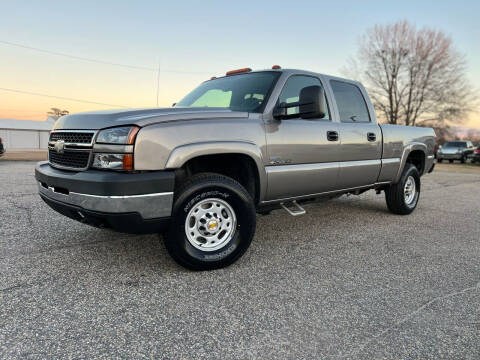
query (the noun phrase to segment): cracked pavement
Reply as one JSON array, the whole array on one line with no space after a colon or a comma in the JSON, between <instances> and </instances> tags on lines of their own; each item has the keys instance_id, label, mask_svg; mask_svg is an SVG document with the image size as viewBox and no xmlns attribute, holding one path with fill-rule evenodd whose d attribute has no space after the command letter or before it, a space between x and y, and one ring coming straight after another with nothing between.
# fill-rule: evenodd
<instances>
[{"instance_id":1,"label":"cracked pavement","mask_svg":"<svg viewBox=\"0 0 480 360\"><path fill-rule=\"evenodd\" d=\"M307 215L295 218L280 210L258 217L257 234L247 254L231 267L211 272L189 272L171 261L158 235L134 236L89 227L59 215L45 205L37 195L33 174L34 162L0 162L0 359L93 358L240 359L307 359L320 358L343 359L479 359L480 352L480 175L439 171L422 178L422 192L418 209L410 216L391 215L387 210L383 196L370 191L360 196L343 197L328 202L306 205Z\"/></svg>"}]
</instances>

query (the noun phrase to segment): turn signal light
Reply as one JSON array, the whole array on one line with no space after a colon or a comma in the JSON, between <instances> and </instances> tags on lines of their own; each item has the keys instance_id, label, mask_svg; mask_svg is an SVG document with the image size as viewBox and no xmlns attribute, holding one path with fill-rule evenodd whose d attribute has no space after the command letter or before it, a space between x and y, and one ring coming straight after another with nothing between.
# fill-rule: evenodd
<instances>
[{"instance_id":1,"label":"turn signal light","mask_svg":"<svg viewBox=\"0 0 480 360\"><path fill-rule=\"evenodd\" d=\"M135 139L138 132L140 128L138 127L132 127L128 134L127 140L127 144L133 144L135 143Z\"/></svg>"},{"instance_id":2,"label":"turn signal light","mask_svg":"<svg viewBox=\"0 0 480 360\"><path fill-rule=\"evenodd\" d=\"M124 155L123 156L123 170L133 170L133 154L126 154Z\"/></svg>"},{"instance_id":3,"label":"turn signal light","mask_svg":"<svg viewBox=\"0 0 480 360\"><path fill-rule=\"evenodd\" d=\"M228 75L226 76L240 73L249 72L251 71L251 68L242 68L240 69L232 70L227 72L226 75Z\"/></svg>"}]
</instances>

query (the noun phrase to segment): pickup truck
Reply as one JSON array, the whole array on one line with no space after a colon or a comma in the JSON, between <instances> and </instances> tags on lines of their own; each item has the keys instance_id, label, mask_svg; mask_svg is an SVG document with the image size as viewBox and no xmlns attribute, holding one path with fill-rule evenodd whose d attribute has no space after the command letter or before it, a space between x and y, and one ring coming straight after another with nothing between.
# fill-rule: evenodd
<instances>
[{"instance_id":1,"label":"pickup truck","mask_svg":"<svg viewBox=\"0 0 480 360\"><path fill-rule=\"evenodd\" d=\"M249 246L255 233L257 213L264 214L281 207L294 216L305 213L301 203L347 194L359 194L370 189L385 193L387 207L394 214L410 214L417 205L420 193L420 177L433 170L435 137L433 129L377 124L374 109L363 86L358 82L301 70L283 69L276 65L267 70L253 71L248 68L231 71L224 76L205 81L171 108L95 111L64 116L58 119L50 135L48 161L37 164L35 174L41 198L52 208L64 215L87 224L130 233L161 233L169 254L182 266L196 270L214 269L230 265L242 256Z\"/></svg>"},{"instance_id":2,"label":"pickup truck","mask_svg":"<svg viewBox=\"0 0 480 360\"><path fill-rule=\"evenodd\" d=\"M467 159L470 155L474 153L475 148L471 141L452 141L446 143L439 147L437 154L437 162L441 164L443 160L447 160L451 163L458 159L461 163L465 163Z\"/></svg>"}]
</instances>

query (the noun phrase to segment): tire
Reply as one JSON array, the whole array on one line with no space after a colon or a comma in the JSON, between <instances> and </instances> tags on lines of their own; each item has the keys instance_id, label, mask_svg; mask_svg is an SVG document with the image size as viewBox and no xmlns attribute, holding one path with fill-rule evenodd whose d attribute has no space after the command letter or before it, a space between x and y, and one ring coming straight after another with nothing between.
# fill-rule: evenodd
<instances>
[{"instance_id":1,"label":"tire","mask_svg":"<svg viewBox=\"0 0 480 360\"><path fill-rule=\"evenodd\" d=\"M442 163L443 159L437 159L437 163Z\"/></svg>"},{"instance_id":2,"label":"tire","mask_svg":"<svg viewBox=\"0 0 480 360\"><path fill-rule=\"evenodd\" d=\"M256 221L256 213L253 199L243 186L236 181L226 176L210 173L202 173L194 176L176 191L172 212L172 222L169 230L164 236L164 241L168 252L178 264L192 270L211 270L225 267L233 263L241 257L249 247L255 233Z\"/></svg>"},{"instance_id":3,"label":"tire","mask_svg":"<svg viewBox=\"0 0 480 360\"><path fill-rule=\"evenodd\" d=\"M462 164L465 164L466 160L465 156L463 156L460 161L461 161Z\"/></svg>"},{"instance_id":4,"label":"tire","mask_svg":"<svg viewBox=\"0 0 480 360\"><path fill-rule=\"evenodd\" d=\"M407 163L405 167L399 182L396 184L390 185L385 191L385 196L388 209L394 214L407 215L413 212L417 206L420 194L420 186L421 188L420 176L417 168L412 164ZM407 197L405 189L407 182L410 182L414 181L413 193L413 197Z\"/></svg>"},{"instance_id":5,"label":"tire","mask_svg":"<svg viewBox=\"0 0 480 360\"><path fill-rule=\"evenodd\" d=\"M449 163L453 163L455 161L453 160L449 160Z\"/></svg>"}]
</instances>

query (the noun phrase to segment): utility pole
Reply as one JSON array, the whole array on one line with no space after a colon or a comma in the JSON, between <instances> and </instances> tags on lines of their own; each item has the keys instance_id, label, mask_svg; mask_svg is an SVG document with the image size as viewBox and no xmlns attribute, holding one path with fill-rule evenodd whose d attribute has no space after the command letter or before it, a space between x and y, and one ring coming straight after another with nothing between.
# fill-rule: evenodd
<instances>
[{"instance_id":1,"label":"utility pole","mask_svg":"<svg viewBox=\"0 0 480 360\"><path fill-rule=\"evenodd\" d=\"M160 80L160 73L161 61L159 60L158 64L157 81L157 89L156 100L156 104L157 108L159 106L159 102Z\"/></svg>"}]
</instances>

